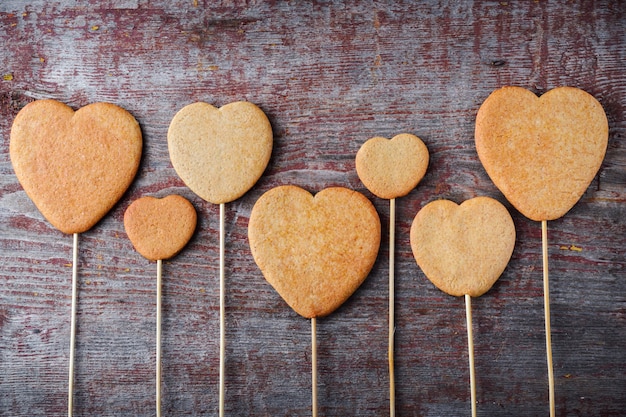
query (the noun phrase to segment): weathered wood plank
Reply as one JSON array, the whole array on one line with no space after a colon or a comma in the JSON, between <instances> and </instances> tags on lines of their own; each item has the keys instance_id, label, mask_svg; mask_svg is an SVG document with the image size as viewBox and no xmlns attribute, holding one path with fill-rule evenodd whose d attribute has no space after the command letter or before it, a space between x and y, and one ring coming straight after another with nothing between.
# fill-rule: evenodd
<instances>
[{"instance_id":1,"label":"weathered wood plank","mask_svg":"<svg viewBox=\"0 0 626 417\"><path fill-rule=\"evenodd\" d=\"M166 415L217 415L218 347L218 208L197 198L175 174L168 157L166 134L171 117L183 106L199 99L218 105L244 99L256 103L269 115L276 138L270 166L257 185L227 209L227 415L308 415L310 411L310 323L292 312L263 278L251 257L246 236L250 210L262 193L280 184L296 184L314 192L334 184L363 191L376 205L387 235L388 205L365 190L353 167L359 145L372 136L390 136L406 131L422 137L432 155L429 170L417 189L397 202L396 282L396 372L398 416L469 415L469 390L463 302L435 290L414 262L408 239L412 219L424 204L440 197L460 201L479 195L493 196L509 206L519 235L511 263L493 289L473 303L479 415L546 416L548 397L543 324L540 227L511 208L485 174L474 149L473 132L476 110L492 90L504 85L519 85L540 93L561 85L579 86L597 97L607 113L611 133L604 165L580 202L563 218L549 223L553 344L558 415L621 416L626 408L626 241L626 152L623 145L626 132L626 6L621 2L398 2L320 2L306 3L145 0L69 2L3 0L0 6L0 73L0 329L0 416L65 416L72 240L53 229L41 216L18 184L9 160L9 132L14 115L33 98L56 98L76 108L95 101L111 101L129 110L141 124L146 144L139 174L125 197L95 228L81 236L75 408L76 415L154 415L155 266L134 252L121 223L125 208L139 196L179 193L190 199L200 213L198 231L184 252L164 265L163 406ZM387 237L371 276L341 309L318 323L320 414L378 416L388 414L387 337Z\"/></svg>"}]
</instances>

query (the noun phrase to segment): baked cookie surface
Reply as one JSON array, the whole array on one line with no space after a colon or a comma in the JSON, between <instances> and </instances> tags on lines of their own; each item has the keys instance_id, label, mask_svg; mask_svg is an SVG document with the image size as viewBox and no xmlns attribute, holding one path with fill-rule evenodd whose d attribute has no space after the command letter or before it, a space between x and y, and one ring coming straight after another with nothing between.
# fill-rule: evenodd
<instances>
[{"instance_id":1,"label":"baked cookie surface","mask_svg":"<svg viewBox=\"0 0 626 417\"><path fill-rule=\"evenodd\" d=\"M203 102L192 103L182 108L173 118L168 129L168 145L171 161L177 173L188 187L203 199L215 204L230 202L242 196L259 180L269 161L273 145L273 135L270 123L264 112L252 103L240 101L231 103L219 108Z\"/></svg>"},{"instance_id":2,"label":"baked cookie surface","mask_svg":"<svg viewBox=\"0 0 626 417\"><path fill-rule=\"evenodd\" d=\"M439 200L429 203L419 211L413 221L410 232L410 240L413 253L417 263L429 280L442 291L454 296L462 296L466 294L476 298L488 291L500 276L506 267L514 249L516 236L514 223L507 209L497 200L487 197L478 197L465 201L460 205L448 200Z\"/></svg>"},{"instance_id":3,"label":"baked cookie surface","mask_svg":"<svg viewBox=\"0 0 626 417\"><path fill-rule=\"evenodd\" d=\"M357 152L355 164L358 175L362 182L372 193L381 198L390 199L401 197L409 193L419 182L424 176L428 167L429 157L428 149L421 139L412 134L404 133L394 136L391 140L381 137L374 137L365 142Z\"/></svg>"},{"instance_id":4,"label":"baked cookie surface","mask_svg":"<svg viewBox=\"0 0 626 417\"><path fill-rule=\"evenodd\" d=\"M139 166L142 152L142 134L138 123L132 115L120 107L109 103L92 103L75 111L67 105L54 100L47 99L30 102L18 113L12 125L10 139L10 157L17 177L25 191L43 215L54 227L67 234L84 232L97 223L119 200L132 182Z\"/></svg>"},{"instance_id":5,"label":"baked cookie surface","mask_svg":"<svg viewBox=\"0 0 626 417\"><path fill-rule=\"evenodd\" d=\"M561 217L572 208L585 192L601 166L608 143L608 121L600 103L592 96L584 91L573 87L561 87L553 89L538 97L532 92L520 87L503 87L493 92L480 107L476 118L475 135L476 150L488 175L509 201L525 216L536 221L551 220Z\"/></svg>"},{"instance_id":6,"label":"baked cookie surface","mask_svg":"<svg viewBox=\"0 0 626 417\"><path fill-rule=\"evenodd\" d=\"M191 203L183 197L178 195L170 195L161 199L148 196L137 199L126 209L124 216L124 226L128 236L136 250L143 256L150 260L167 260L180 252L192 237L197 223L197 212Z\"/></svg>"},{"instance_id":7,"label":"baked cookie surface","mask_svg":"<svg viewBox=\"0 0 626 417\"><path fill-rule=\"evenodd\" d=\"M327 188L314 195L303 189L295 186L279 186L262 195L252 209L249 225L249 240L253 257L266 279L289 305L299 314L307 318L326 316L339 307L364 282L376 259L380 244L381 225L379 217L374 207L368 199L358 192L340 187Z\"/></svg>"}]
</instances>

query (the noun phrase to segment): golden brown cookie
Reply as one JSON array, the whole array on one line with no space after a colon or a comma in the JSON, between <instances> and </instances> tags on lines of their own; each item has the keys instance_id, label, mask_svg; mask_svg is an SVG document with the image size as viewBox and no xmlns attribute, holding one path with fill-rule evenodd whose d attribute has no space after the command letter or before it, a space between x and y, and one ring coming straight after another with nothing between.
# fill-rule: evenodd
<instances>
[{"instance_id":1,"label":"golden brown cookie","mask_svg":"<svg viewBox=\"0 0 626 417\"><path fill-rule=\"evenodd\" d=\"M66 105L54 100L38 100L28 104L18 113L12 125L10 143L10 156L17 177L26 192L46 219L60 231L70 234L83 232L89 229L103 217L122 196L132 181L138 169L142 151L142 137L140 128L134 117L124 109L109 103L93 103L75 111Z\"/></svg>"},{"instance_id":2,"label":"golden brown cookie","mask_svg":"<svg viewBox=\"0 0 626 417\"><path fill-rule=\"evenodd\" d=\"M249 221L249 240L253 257L266 279L295 311L306 318L321 317L329 314L339 307L362 283L370 271L376 259L380 244L381 227L379 216L370 201L360 193L341 187L326 188L314 196L297 186L279 186L265 193L254 206Z\"/></svg>"},{"instance_id":3,"label":"golden brown cookie","mask_svg":"<svg viewBox=\"0 0 626 417\"><path fill-rule=\"evenodd\" d=\"M496 200L488 197L476 197L458 205L448 200L433 201L422 208L415 217L410 232L410 242L415 259L427 278L439 289L453 296L462 296L467 294L475 298L488 291L503 272L509 261L515 245L515 228L511 216L505 207Z\"/></svg>"},{"instance_id":4,"label":"golden brown cookie","mask_svg":"<svg viewBox=\"0 0 626 417\"><path fill-rule=\"evenodd\" d=\"M171 161L177 173L191 190L205 200L215 204L226 203L239 198L257 182L268 164L271 154L273 142L272 128L268 119L260 108L250 102L236 102L228 104L218 109L208 103L198 102L183 107L172 119L168 132L168 145Z\"/></svg>"},{"instance_id":5,"label":"golden brown cookie","mask_svg":"<svg viewBox=\"0 0 626 417\"><path fill-rule=\"evenodd\" d=\"M524 88L516 87L504 87L493 92L482 104L477 115L475 131L475 141L478 155L490 178L512 204L526 217L538 221L555 219L562 216L573 207L587 189L600 167L606 151L608 140L608 122L602 107L594 97L580 89L569 87L561 87L551 90L539 97Z\"/></svg>"},{"instance_id":6,"label":"golden brown cookie","mask_svg":"<svg viewBox=\"0 0 626 417\"><path fill-rule=\"evenodd\" d=\"M177 195L170 195L161 199L147 196L136 200L128 207L124 215L124 226L128 236L134 247L141 255L150 260L163 260L171 258L180 252L192 237L196 227L197 215L193 205L184 197Z\"/></svg>"},{"instance_id":7,"label":"golden brown cookie","mask_svg":"<svg viewBox=\"0 0 626 417\"><path fill-rule=\"evenodd\" d=\"M357 173L362 182L372 193L381 198L392 199L406 195L418 184L425 174L428 166L429 158L428 149L421 139L412 134L404 133L394 136L391 140L381 137L374 137L365 142L358 151L356 157L356 167Z\"/></svg>"}]
</instances>

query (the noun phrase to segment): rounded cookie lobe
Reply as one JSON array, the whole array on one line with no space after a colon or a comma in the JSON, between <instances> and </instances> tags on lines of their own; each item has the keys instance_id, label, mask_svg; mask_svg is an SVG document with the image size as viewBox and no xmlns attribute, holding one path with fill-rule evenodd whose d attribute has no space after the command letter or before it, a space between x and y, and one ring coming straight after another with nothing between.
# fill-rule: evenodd
<instances>
[{"instance_id":1,"label":"rounded cookie lobe","mask_svg":"<svg viewBox=\"0 0 626 417\"><path fill-rule=\"evenodd\" d=\"M369 200L358 192L341 187L326 188L314 196L304 189L294 186L279 186L262 195L251 210L248 233L252 255L266 279L287 303L299 314L307 318L320 317L331 313L350 297L368 275L376 259L380 244L381 225L377 212Z\"/></svg>"},{"instance_id":2,"label":"rounded cookie lobe","mask_svg":"<svg viewBox=\"0 0 626 417\"><path fill-rule=\"evenodd\" d=\"M92 103L75 111L67 105L54 100L47 99L30 102L18 113L12 125L10 137L10 157L17 177L25 191L43 215L54 227L67 234L80 233L90 229L115 205L133 181L140 162L142 150L142 135L139 125L133 116L121 107L108 103Z\"/></svg>"},{"instance_id":3,"label":"rounded cookie lobe","mask_svg":"<svg viewBox=\"0 0 626 417\"><path fill-rule=\"evenodd\" d=\"M273 143L272 129L269 120L263 111L252 103L240 101L231 103L219 108L203 102L192 103L182 108L173 118L168 129L168 145L171 161L176 172L191 190L205 200L215 204L230 202L240 197L252 187L262 175L270 159Z\"/></svg>"},{"instance_id":4,"label":"rounded cookie lobe","mask_svg":"<svg viewBox=\"0 0 626 417\"><path fill-rule=\"evenodd\" d=\"M178 195L170 195L161 199L148 196L137 199L126 210L124 216L124 226L128 236L134 247L141 255L150 260L163 260L171 258L180 252L192 237L197 223L197 212L191 203L183 197Z\"/></svg>"},{"instance_id":5,"label":"rounded cookie lobe","mask_svg":"<svg viewBox=\"0 0 626 417\"><path fill-rule=\"evenodd\" d=\"M551 220L561 217L574 206L584 193L600 168L608 143L608 122L602 107L594 97L582 90L571 87L561 87L548 91L540 97L522 87L503 87L491 93L481 106L477 114L475 130L475 144L480 160L492 181L522 214L535 221Z\"/></svg>"},{"instance_id":6,"label":"rounded cookie lobe","mask_svg":"<svg viewBox=\"0 0 626 417\"><path fill-rule=\"evenodd\" d=\"M412 223L410 234L411 247L417 263L429 280L442 291L454 296L462 296L466 294L476 298L488 291L500 276L506 267L512 254L515 243L515 229L513 221L507 209L496 200L488 197L477 197L466 201L460 205L448 200L437 200L426 205L418 212Z\"/></svg>"},{"instance_id":7,"label":"rounded cookie lobe","mask_svg":"<svg viewBox=\"0 0 626 417\"><path fill-rule=\"evenodd\" d=\"M429 157L428 149L421 139L412 134L405 133L394 136L391 140L381 137L375 137L370 139L363 144L357 153L355 162L357 173L362 182L372 193L381 198L390 199L401 197L409 193L419 182L424 176L428 167Z\"/></svg>"}]
</instances>

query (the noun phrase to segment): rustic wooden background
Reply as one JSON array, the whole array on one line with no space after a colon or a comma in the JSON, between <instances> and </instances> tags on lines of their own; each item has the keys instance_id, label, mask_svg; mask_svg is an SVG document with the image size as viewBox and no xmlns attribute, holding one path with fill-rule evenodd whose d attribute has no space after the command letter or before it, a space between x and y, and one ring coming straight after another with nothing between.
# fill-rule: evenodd
<instances>
[{"instance_id":1,"label":"rustic wooden background","mask_svg":"<svg viewBox=\"0 0 626 417\"><path fill-rule=\"evenodd\" d=\"M138 119L144 134L144 156L135 182L110 214L80 238L75 414L82 416L154 416L155 266L136 253L122 228L125 207L140 196L179 193L191 200L199 212L198 232L181 254L164 265L163 406L166 415L218 415L218 207L200 200L180 180L170 164L165 134L172 116L183 106L200 99L218 106L237 100L253 101L269 115L275 134L275 149L265 175L248 194L227 206L227 346L226 407L228 416L305 416L310 414L310 322L294 314L262 277L250 254L246 230L251 208L262 193L280 184L295 184L314 192L336 184L361 191L375 203L384 225L380 256L369 278L342 308L318 322L320 415L332 416L388 416L387 333L388 203L371 195L360 182L353 165L356 152L367 138L407 132L420 136L430 149L431 163L424 179L413 192L397 201L397 329L396 340L397 408L399 416L462 416L470 413L464 302L434 289L415 264L409 245L409 227L417 211L430 200L446 198L459 202L480 195L489 195L508 205L519 235L511 263L491 291L473 302L479 416L548 416L548 394L544 339L540 225L515 212L488 178L475 153L473 133L476 110L492 90L505 85L519 85L539 93L564 84L582 88L597 97L607 113L610 129L609 147L601 170L579 203L563 218L549 223L553 343L557 416L626 416L626 117L626 3L621 1L553 1L293 2L181 0L107 0L103 1L3 0L0 4L0 251L0 416L63 416L66 412L72 238L49 226L24 193L13 172L9 157L9 131L16 112L33 99L54 98L77 108L96 101L110 101L127 109Z\"/></svg>"}]
</instances>

